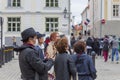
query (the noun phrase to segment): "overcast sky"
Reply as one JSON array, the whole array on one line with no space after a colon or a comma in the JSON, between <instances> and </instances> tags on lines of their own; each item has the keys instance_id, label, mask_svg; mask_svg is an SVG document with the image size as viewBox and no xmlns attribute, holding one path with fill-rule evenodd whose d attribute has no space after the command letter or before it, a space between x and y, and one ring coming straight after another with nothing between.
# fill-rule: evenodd
<instances>
[{"instance_id":1,"label":"overcast sky","mask_svg":"<svg viewBox=\"0 0 120 80\"><path fill-rule=\"evenodd\" d=\"M86 7L88 2L87 1L89 0L71 0L71 8L72 16L75 16L75 23L77 24L81 22L81 14L82 12L85 8Z\"/></svg>"}]
</instances>

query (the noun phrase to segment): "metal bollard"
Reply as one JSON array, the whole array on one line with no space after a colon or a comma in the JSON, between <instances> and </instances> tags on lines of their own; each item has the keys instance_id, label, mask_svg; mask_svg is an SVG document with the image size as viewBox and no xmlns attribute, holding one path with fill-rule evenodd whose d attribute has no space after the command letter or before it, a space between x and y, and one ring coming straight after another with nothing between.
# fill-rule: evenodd
<instances>
[{"instance_id":1,"label":"metal bollard","mask_svg":"<svg viewBox=\"0 0 120 80\"><path fill-rule=\"evenodd\" d=\"M0 69L2 66L2 61L3 63L2 58L2 49L0 49Z\"/></svg>"},{"instance_id":2,"label":"metal bollard","mask_svg":"<svg viewBox=\"0 0 120 80\"><path fill-rule=\"evenodd\" d=\"M94 66L95 66L95 55L96 55L95 51L92 51L91 54Z\"/></svg>"}]
</instances>

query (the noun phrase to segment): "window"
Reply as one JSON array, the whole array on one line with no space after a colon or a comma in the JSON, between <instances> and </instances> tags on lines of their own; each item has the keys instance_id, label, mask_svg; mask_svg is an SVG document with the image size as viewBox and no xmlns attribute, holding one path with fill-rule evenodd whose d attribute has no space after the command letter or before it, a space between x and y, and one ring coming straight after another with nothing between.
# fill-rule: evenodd
<instances>
[{"instance_id":1,"label":"window","mask_svg":"<svg viewBox=\"0 0 120 80\"><path fill-rule=\"evenodd\" d=\"M51 32L58 31L58 18L46 18L46 24L45 22L46 26L46 32Z\"/></svg>"},{"instance_id":2,"label":"window","mask_svg":"<svg viewBox=\"0 0 120 80\"><path fill-rule=\"evenodd\" d=\"M46 0L46 7L58 7L58 0Z\"/></svg>"},{"instance_id":3,"label":"window","mask_svg":"<svg viewBox=\"0 0 120 80\"><path fill-rule=\"evenodd\" d=\"M8 7L20 7L21 5L21 1L19 0L8 0Z\"/></svg>"},{"instance_id":4,"label":"window","mask_svg":"<svg viewBox=\"0 0 120 80\"><path fill-rule=\"evenodd\" d=\"M114 17L118 17L119 15L119 5L113 5L113 15Z\"/></svg>"},{"instance_id":5,"label":"window","mask_svg":"<svg viewBox=\"0 0 120 80\"><path fill-rule=\"evenodd\" d=\"M21 18L19 17L8 17L8 32L20 32L21 20Z\"/></svg>"}]
</instances>

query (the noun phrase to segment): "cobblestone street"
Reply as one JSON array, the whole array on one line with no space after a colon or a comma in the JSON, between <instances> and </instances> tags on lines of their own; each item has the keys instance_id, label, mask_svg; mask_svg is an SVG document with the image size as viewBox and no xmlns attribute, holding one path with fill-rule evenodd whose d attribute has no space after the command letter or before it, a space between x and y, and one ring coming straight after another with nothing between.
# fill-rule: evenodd
<instances>
[{"instance_id":1,"label":"cobblestone street","mask_svg":"<svg viewBox=\"0 0 120 80\"><path fill-rule=\"evenodd\" d=\"M104 62L103 59L104 58L99 57L96 59L96 63L97 75L97 79L95 80L120 80L120 72L119 67L120 69L120 63L118 64L114 63L116 62L112 63L111 64L111 60L109 58L108 62ZM0 68L0 80L21 80L20 77L20 72L19 68L18 59L16 55L15 58L10 62L9 62L2 66L2 68Z\"/></svg>"},{"instance_id":2,"label":"cobblestone street","mask_svg":"<svg viewBox=\"0 0 120 80\"><path fill-rule=\"evenodd\" d=\"M2 67L1 69L0 67L0 80L21 80L20 75L20 71L18 62L18 58L16 55L14 59L13 57L13 60L11 62L5 63Z\"/></svg>"},{"instance_id":3,"label":"cobblestone street","mask_svg":"<svg viewBox=\"0 0 120 80\"><path fill-rule=\"evenodd\" d=\"M116 62L111 62L111 59L108 60L108 62L103 62L105 61L101 58L99 58L96 60L96 64L97 74L98 75L96 80L120 80L120 69L119 71L120 65L120 61L119 64L116 64Z\"/></svg>"}]
</instances>

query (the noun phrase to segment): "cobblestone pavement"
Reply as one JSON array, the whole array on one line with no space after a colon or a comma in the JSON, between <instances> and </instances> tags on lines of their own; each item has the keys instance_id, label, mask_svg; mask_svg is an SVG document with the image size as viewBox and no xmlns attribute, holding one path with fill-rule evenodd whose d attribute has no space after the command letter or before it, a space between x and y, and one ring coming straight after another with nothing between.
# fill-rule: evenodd
<instances>
[{"instance_id":1,"label":"cobblestone pavement","mask_svg":"<svg viewBox=\"0 0 120 80\"><path fill-rule=\"evenodd\" d=\"M104 62L102 57L98 57L96 60L96 64L97 74L97 79L95 80L120 80L120 61L119 64L114 63L116 62L112 63L111 64L111 60L109 58L108 62ZM0 80L21 80L20 77L21 74L20 73L19 65L18 64L18 59L16 55L15 58L10 62L9 62L2 66L2 68L0 68Z\"/></svg>"},{"instance_id":2,"label":"cobblestone pavement","mask_svg":"<svg viewBox=\"0 0 120 80\"><path fill-rule=\"evenodd\" d=\"M108 62L104 62L103 58L98 57L98 59L96 59L96 63L97 75L98 75L96 80L120 80L120 60L118 65L117 63L116 65L116 62L111 62L111 59L108 60Z\"/></svg>"},{"instance_id":3,"label":"cobblestone pavement","mask_svg":"<svg viewBox=\"0 0 120 80\"><path fill-rule=\"evenodd\" d=\"M13 60L9 62L4 64L2 67L1 69L0 67L0 80L21 80L20 75L20 71L18 61L17 55L14 59L13 57Z\"/></svg>"}]
</instances>

